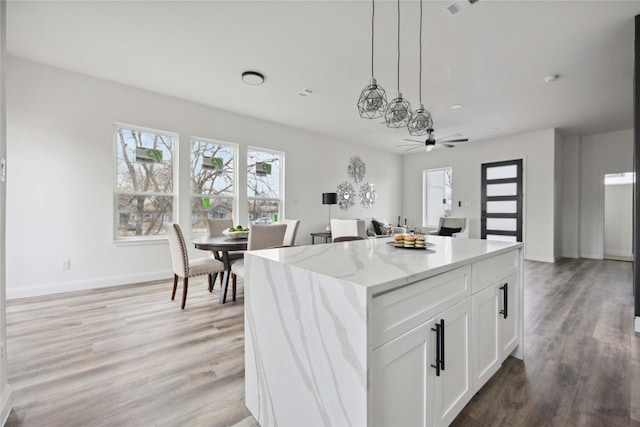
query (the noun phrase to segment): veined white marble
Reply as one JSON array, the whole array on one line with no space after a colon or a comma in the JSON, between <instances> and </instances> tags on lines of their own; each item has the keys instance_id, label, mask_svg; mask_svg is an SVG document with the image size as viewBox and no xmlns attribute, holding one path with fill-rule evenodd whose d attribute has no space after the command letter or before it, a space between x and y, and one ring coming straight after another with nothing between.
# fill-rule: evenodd
<instances>
[{"instance_id":1,"label":"veined white marble","mask_svg":"<svg viewBox=\"0 0 640 427\"><path fill-rule=\"evenodd\" d=\"M246 405L262 426L309 426L314 425L367 426L368 355L371 337L368 325L368 309L372 296L476 261L521 247L520 243L514 243L429 236L426 241L435 245L429 250L403 249L390 246L391 238L370 239L332 244L291 247L245 253L245 371Z\"/></svg>"}]
</instances>

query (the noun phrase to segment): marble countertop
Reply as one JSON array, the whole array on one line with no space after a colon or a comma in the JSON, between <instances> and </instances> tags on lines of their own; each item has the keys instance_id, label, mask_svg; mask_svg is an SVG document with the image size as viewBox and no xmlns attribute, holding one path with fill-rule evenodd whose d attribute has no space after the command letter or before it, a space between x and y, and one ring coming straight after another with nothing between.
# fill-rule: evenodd
<instances>
[{"instance_id":1,"label":"marble countertop","mask_svg":"<svg viewBox=\"0 0 640 427\"><path fill-rule=\"evenodd\" d=\"M328 244L301 246L254 251L246 255L260 257L346 281L366 288L372 294L384 292L397 287L439 274L482 259L522 247L522 243L518 243L473 239L451 238L439 236L426 236L426 242L434 245L425 250L397 248L392 245L393 238L381 238Z\"/></svg>"}]
</instances>

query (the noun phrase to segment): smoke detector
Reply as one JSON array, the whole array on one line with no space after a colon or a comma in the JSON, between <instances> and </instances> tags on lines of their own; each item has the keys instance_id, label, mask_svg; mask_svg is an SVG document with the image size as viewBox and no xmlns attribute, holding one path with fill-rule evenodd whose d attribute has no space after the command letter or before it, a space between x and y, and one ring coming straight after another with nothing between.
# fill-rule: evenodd
<instances>
[{"instance_id":1,"label":"smoke detector","mask_svg":"<svg viewBox=\"0 0 640 427\"><path fill-rule=\"evenodd\" d=\"M446 9L450 15L455 15L460 12L464 10L478 2L480 0L457 0L459 1L455 1L448 6L447 5Z\"/></svg>"}]
</instances>

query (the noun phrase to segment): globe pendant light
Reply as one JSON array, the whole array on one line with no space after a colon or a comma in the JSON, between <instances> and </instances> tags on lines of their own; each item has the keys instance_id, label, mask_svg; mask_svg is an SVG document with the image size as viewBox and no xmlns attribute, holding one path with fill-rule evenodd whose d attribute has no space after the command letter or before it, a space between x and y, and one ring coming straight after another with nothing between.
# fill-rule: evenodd
<instances>
[{"instance_id":1,"label":"globe pendant light","mask_svg":"<svg viewBox=\"0 0 640 427\"><path fill-rule=\"evenodd\" d=\"M416 136L421 136L426 134L430 134L433 130L433 122L431 114L427 111L424 108L421 97L422 91L422 14L422 0L420 0L420 29L419 52L420 57L419 76L419 107L410 117L407 127L410 134ZM433 147L429 146L427 151Z\"/></svg>"},{"instance_id":2,"label":"globe pendant light","mask_svg":"<svg viewBox=\"0 0 640 427\"><path fill-rule=\"evenodd\" d=\"M371 78L369 84L363 90L360 95L358 102L358 110L361 117L371 119L382 117L383 114L387 105L387 100L385 90L377 84L376 80L374 77L374 30L375 8L375 0L372 0L372 21L371 26L372 30L371 43Z\"/></svg>"},{"instance_id":3,"label":"globe pendant light","mask_svg":"<svg viewBox=\"0 0 640 427\"><path fill-rule=\"evenodd\" d=\"M403 98L399 88L400 70L400 0L398 0L397 4L398 14L397 12L398 24L398 47L397 70L397 91L396 98L389 103L385 112L385 121L388 127L398 128L406 126L411 116L411 107L409 102Z\"/></svg>"}]
</instances>

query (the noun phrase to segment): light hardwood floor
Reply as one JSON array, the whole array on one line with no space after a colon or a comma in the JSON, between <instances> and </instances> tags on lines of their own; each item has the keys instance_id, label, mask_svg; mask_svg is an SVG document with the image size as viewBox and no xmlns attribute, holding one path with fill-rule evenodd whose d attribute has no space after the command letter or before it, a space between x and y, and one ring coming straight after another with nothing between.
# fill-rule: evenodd
<instances>
[{"instance_id":1,"label":"light hardwood floor","mask_svg":"<svg viewBox=\"0 0 640 427\"><path fill-rule=\"evenodd\" d=\"M7 426L255 426L255 421L244 406L243 353L243 297L241 285L237 301L218 305L218 288L211 294L207 292L204 277L190 282L186 310L181 311L178 300L170 301L171 281L7 301L7 318L9 382L14 391L14 407ZM612 261L564 260L555 264L525 262L525 362L509 358L492 380L480 391L452 424L458 426L640 426L640 337L634 335L630 263Z\"/></svg>"}]
</instances>

